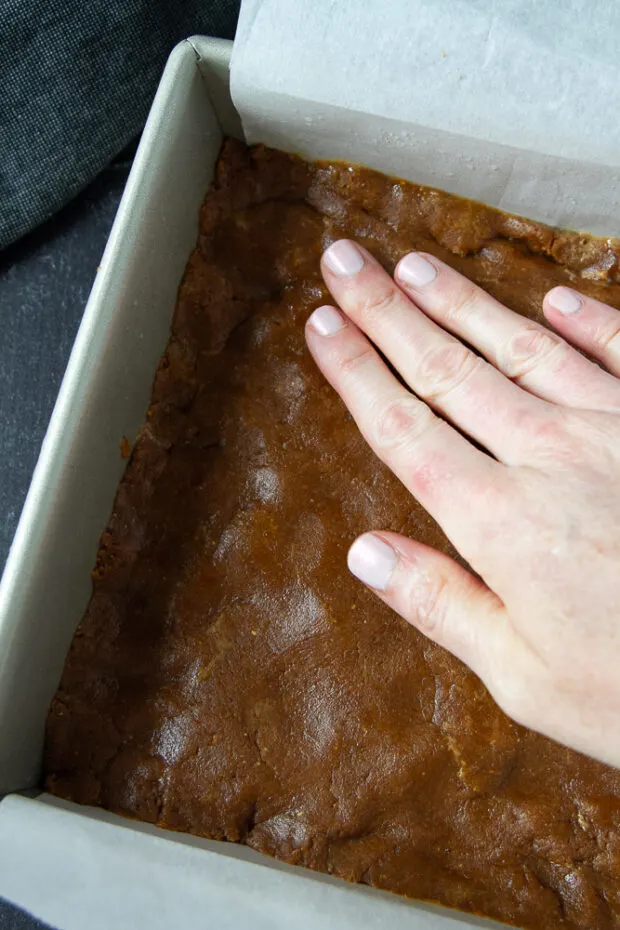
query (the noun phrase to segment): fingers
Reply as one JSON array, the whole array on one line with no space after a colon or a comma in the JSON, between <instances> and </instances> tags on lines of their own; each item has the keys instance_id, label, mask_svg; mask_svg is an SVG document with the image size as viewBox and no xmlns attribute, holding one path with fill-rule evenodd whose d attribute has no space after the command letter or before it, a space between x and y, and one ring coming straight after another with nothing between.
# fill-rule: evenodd
<instances>
[{"instance_id":1,"label":"fingers","mask_svg":"<svg viewBox=\"0 0 620 930\"><path fill-rule=\"evenodd\" d=\"M512 463L521 460L526 437L524 424L550 416L548 406L517 387L490 365L438 326L414 305L370 254L349 240L341 240L329 248L323 256L323 274L330 290L343 310L370 338L394 365L416 394L426 400L501 460Z\"/></svg>"},{"instance_id":2,"label":"fingers","mask_svg":"<svg viewBox=\"0 0 620 930\"><path fill-rule=\"evenodd\" d=\"M369 445L440 524L453 542L474 565L472 553L476 547L473 538L475 530L469 516L472 506L480 503L481 524L485 509L496 507L495 491L501 489L504 468L475 447L445 422L434 415L427 405L412 395L397 381L368 340L346 317L333 307L321 307L310 317L306 329L307 344L322 372L344 401Z\"/></svg>"},{"instance_id":3,"label":"fingers","mask_svg":"<svg viewBox=\"0 0 620 930\"><path fill-rule=\"evenodd\" d=\"M482 582L444 554L395 533L366 533L354 542L348 554L348 564L350 571L407 621L435 642L447 649L468 665L491 686L493 681L503 675L504 657L519 648L513 629L503 604Z\"/></svg>"},{"instance_id":4,"label":"fingers","mask_svg":"<svg viewBox=\"0 0 620 930\"><path fill-rule=\"evenodd\" d=\"M514 382L542 399L565 406L610 411L620 410L620 383L583 356L555 334L509 310L466 278L433 256L411 252L401 260L395 270L395 279L400 286L425 313L443 327L474 346L490 362ZM573 342L605 361L613 372L620 372L620 334L620 314L601 304L586 299L576 314L552 310L552 295L558 291L576 294L563 287L550 292L545 301L545 311L552 324Z\"/></svg>"},{"instance_id":5,"label":"fingers","mask_svg":"<svg viewBox=\"0 0 620 930\"><path fill-rule=\"evenodd\" d=\"M548 292L543 303L543 310L548 321L571 342L602 362L614 374L620 376L620 312L606 304L580 294L576 291L566 287L557 287Z\"/></svg>"}]
</instances>

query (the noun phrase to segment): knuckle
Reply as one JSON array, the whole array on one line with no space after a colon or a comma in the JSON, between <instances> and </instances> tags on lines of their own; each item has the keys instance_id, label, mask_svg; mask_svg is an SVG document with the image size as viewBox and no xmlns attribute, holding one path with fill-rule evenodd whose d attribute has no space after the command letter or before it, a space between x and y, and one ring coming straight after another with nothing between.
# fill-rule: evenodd
<instances>
[{"instance_id":1,"label":"knuckle","mask_svg":"<svg viewBox=\"0 0 620 930\"><path fill-rule=\"evenodd\" d=\"M596 340L605 355L615 356L620 354L620 325L605 328L596 335Z\"/></svg>"},{"instance_id":2,"label":"knuckle","mask_svg":"<svg viewBox=\"0 0 620 930\"><path fill-rule=\"evenodd\" d=\"M382 449L392 448L407 445L418 438L438 421L428 407L413 397L405 397L392 402L378 414L376 422L376 438L378 446Z\"/></svg>"},{"instance_id":3,"label":"knuckle","mask_svg":"<svg viewBox=\"0 0 620 930\"><path fill-rule=\"evenodd\" d=\"M426 635L437 641L442 637L447 612L448 588L445 578L435 573L425 573L422 579L417 572L414 581L411 585L407 595L408 603L408 616L418 629Z\"/></svg>"},{"instance_id":4,"label":"knuckle","mask_svg":"<svg viewBox=\"0 0 620 930\"><path fill-rule=\"evenodd\" d=\"M472 315L478 312L479 294L478 288L470 282L465 281L460 284L458 291L452 296L448 295L445 316L447 320L462 323L466 322Z\"/></svg>"},{"instance_id":5,"label":"knuckle","mask_svg":"<svg viewBox=\"0 0 620 930\"><path fill-rule=\"evenodd\" d=\"M368 288L360 298L357 305L358 315L363 328L371 327L387 315L391 314L397 307L401 299L401 294L395 286L389 286L375 289Z\"/></svg>"},{"instance_id":6,"label":"knuckle","mask_svg":"<svg viewBox=\"0 0 620 930\"><path fill-rule=\"evenodd\" d=\"M499 359L499 367L510 379L517 382L542 365L548 363L550 355L562 350L564 345L561 339L548 331L534 328L527 328L519 332L512 337Z\"/></svg>"},{"instance_id":7,"label":"knuckle","mask_svg":"<svg viewBox=\"0 0 620 930\"><path fill-rule=\"evenodd\" d=\"M431 399L438 399L460 385L484 364L481 359L465 347L461 342L454 342L434 347L425 354L418 368L419 389L422 394Z\"/></svg>"},{"instance_id":8,"label":"knuckle","mask_svg":"<svg viewBox=\"0 0 620 930\"><path fill-rule=\"evenodd\" d=\"M366 342L359 344L355 344L347 348L346 353L341 356L339 360L338 365L341 375L346 378L356 374L360 368L371 362L375 354L373 348Z\"/></svg>"}]
</instances>

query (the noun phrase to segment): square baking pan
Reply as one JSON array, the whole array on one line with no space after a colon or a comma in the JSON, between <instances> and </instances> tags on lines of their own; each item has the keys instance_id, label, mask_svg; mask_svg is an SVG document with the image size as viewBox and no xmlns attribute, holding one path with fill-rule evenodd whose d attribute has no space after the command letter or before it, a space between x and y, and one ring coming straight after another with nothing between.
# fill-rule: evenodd
<instances>
[{"instance_id":1,"label":"square baking pan","mask_svg":"<svg viewBox=\"0 0 620 930\"><path fill-rule=\"evenodd\" d=\"M123 899L131 898L143 917L147 899L153 907L149 926L156 927L164 908L156 893L174 895L178 886L189 903L183 926L192 928L195 911L208 904L215 927L241 926L260 910L258 926L393 927L439 928L499 925L336 880L279 864L246 848L171 833L44 796L28 797L39 784L45 718L59 681L68 647L91 595L91 570L125 465L121 452L123 436L132 443L144 421L156 369L167 342L179 284L197 236L199 209L209 185L224 135L244 137L229 91L230 42L195 36L178 45L171 55L156 96L74 346L42 448L0 587L0 793L19 792L0 804L0 893L66 929L90 910L89 926L124 926L122 915L113 916L110 890L99 877L105 870L118 889L129 871L135 880ZM35 907L28 883L34 855L46 864ZM66 879L67 872L81 887L79 903ZM15 845L13 838L22 828L31 841ZM238 893L240 883L253 888L251 900ZM139 864L147 861L148 877L138 877ZM189 893L186 882L195 871L196 879ZM12 845L1 843L9 835Z\"/></svg>"}]
</instances>

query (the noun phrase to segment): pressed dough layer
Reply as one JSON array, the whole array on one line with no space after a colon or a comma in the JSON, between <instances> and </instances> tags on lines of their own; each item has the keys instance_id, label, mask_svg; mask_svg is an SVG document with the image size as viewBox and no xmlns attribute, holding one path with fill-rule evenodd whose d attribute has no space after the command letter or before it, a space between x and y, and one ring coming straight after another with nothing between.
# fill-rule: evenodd
<instances>
[{"instance_id":1,"label":"pressed dough layer","mask_svg":"<svg viewBox=\"0 0 620 930\"><path fill-rule=\"evenodd\" d=\"M345 555L355 535L372 528L394 529L452 553L439 528L368 449L343 405L316 368L304 345L304 323L311 311L329 298L319 273L319 254L333 240L346 235L365 244L389 270L410 249L423 249L447 261L515 311L540 322L542 295L555 284L570 284L619 308L618 243L562 232L442 193L340 163L307 164L283 153L227 142L219 163L216 182L202 207L199 239L181 285L170 342L155 379L150 408L100 544L91 603L75 636L48 720L45 768L48 791L180 831L245 843L282 859L346 878L542 930L620 928L620 774L508 721L473 673L398 618L347 573Z\"/></svg>"}]
</instances>

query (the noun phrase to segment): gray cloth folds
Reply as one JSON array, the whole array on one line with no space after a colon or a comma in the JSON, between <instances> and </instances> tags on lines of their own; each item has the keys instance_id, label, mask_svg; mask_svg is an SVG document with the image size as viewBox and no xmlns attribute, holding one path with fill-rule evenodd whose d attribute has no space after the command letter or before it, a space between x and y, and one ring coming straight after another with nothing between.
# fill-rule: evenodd
<instances>
[{"instance_id":1,"label":"gray cloth folds","mask_svg":"<svg viewBox=\"0 0 620 930\"><path fill-rule=\"evenodd\" d=\"M233 38L241 0L5 0L0 7L0 248L4 247L53 214L81 190L141 130L168 55L178 41L197 33Z\"/></svg>"}]
</instances>

